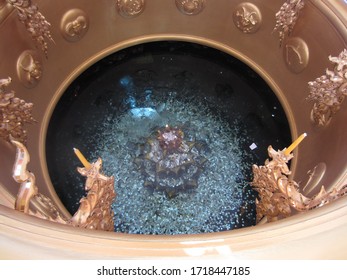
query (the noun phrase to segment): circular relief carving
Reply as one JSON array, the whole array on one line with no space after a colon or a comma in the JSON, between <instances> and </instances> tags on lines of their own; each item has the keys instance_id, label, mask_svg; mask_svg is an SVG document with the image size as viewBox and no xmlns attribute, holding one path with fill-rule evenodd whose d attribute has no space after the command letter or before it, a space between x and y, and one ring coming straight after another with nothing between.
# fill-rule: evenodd
<instances>
[{"instance_id":1,"label":"circular relief carving","mask_svg":"<svg viewBox=\"0 0 347 280\"><path fill-rule=\"evenodd\" d=\"M87 33L89 26L89 21L86 13L83 11L79 9L72 9L65 13L62 18L61 23L60 29L63 36L66 40L71 42L75 42L79 40Z\"/></svg>"},{"instance_id":2,"label":"circular relief carving","mask_svg":"<svg viewBox=\"0 0 347 280\"><path fill-rule=\"evenodd\" d=\"M284 58L287 66L290 71L297 74L301 72L307 67L309 60L309 49L306 43L303 39L297 37L293 37L293 38L288 39L286 43L285 42L284 53Z\"/></svg>"},{"instance_id":3,"label":"circular relief carving","mask_svg":"<svg viewBox=\"0 0 347 280\"><path fill-rule=\"evenodd\" d=\"M184 14L189 15L194 15L198 14L204 9L205 5L205 0L175 0L176 5L179 10Z\"/></svg>"},{"instance_id":4,"label":"circular relief carving","mask_svg":"<svg viewBox=\"0 0 347 280\"><path fill-rule=\"evenodd\" d=\"M145 0L117 0L117 2L116 3L118 12L121 16L129 18L130 17L135 17L139 15L144 11L145 7Z\"/></svg>"},{"instance_id":5,"label":"circular relief carving","mask_svg":"<svg viewBox=\"0 0 347 280\"><path fill-rule=\"evenodd\" d=\"M52 200L45 196L40 193L39 193L33 197L30 202L33 203L35 208L36 208L37 212L36 212L38 216L48 220L57 221L62 220L60 213L58 209L52 201Z\"/></svg>"},{"instance_id":6,"label":"circular relief carving","mask_svg":"<svg viewBox=\"0 0 347 280\"><path fill-rule=\"evenodd\" d=\"M40 80L42 76L42 62L41 58L38 53L32 50L25 50L19 57L17 61L17 73L19 80L23 83L25 87L30 88L31 88L37 85L37 84Z\"/></svg>"},{"instance_id":7,"label":"circular relief carving","mask_svg":"<svg viewBox=\"0 0 347 280\"><path fill-rule=\"evenodd\" d=\"M251 3L246 2L238 5L235 10L233 14L233 17L234 23L242 32L247 33L255 33L260 27L262 23L262 16L260 11L257 6Z\"/></svg>"}]
</instances>

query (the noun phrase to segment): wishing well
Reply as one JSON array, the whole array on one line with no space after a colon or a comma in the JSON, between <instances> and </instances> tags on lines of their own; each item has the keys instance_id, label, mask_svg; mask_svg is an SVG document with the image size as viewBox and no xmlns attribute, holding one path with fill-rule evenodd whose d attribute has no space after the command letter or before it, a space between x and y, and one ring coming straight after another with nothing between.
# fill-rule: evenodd
<instances>
[{"instance_id":1,"label":"wishing well","mask_svg":"<svg viewBox=\"0 0 347 280\"><path fill-rule=\"evenodd\" d=\"M59 258L68 250L73 258L176 256L228 256L256 258L279 258L295 256L329 258L344 256L346 225L346 131L345 127L346 111L346 5L344 1L314 0L277 1L244 1L174 0L60 1L58 5L45 1L19 1L1 0L0 5L0 38L0 53L2 60L0 67L0 221L3 257L23 254L20 243L33 250L37 258L47 255ZM308 239L317 246L301 252Z\"/></svg>"}]
</instances>

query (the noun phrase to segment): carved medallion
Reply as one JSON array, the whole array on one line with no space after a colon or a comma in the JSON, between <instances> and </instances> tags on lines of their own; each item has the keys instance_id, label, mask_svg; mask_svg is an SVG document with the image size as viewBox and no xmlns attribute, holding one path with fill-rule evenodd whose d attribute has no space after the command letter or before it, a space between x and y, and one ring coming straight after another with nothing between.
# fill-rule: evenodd
<instances>
[{"instance_id":1,"label":"carved medallion","mask_svg":"<svg viewBox=\"0 0 347 280\"><path fill-rule=\"evenodd\" d=\"M296 38L291 38L286 42L284 50L284 58L287 66L291 72L295 73L299 73L303 71L307 66L309 61L309 49L306 43L303 39L295 37Z\"/></svg>"},{"instance_id":2,"label":"carved medallion","mask_svg":"<svg viewBox=\"0 0 347 280\"><path fill-rule=\"evenodd\" d=\"M37 84L40 80L42 76L42 62L40 57L37 52L36 52L32 50L25 50L19 57L17 61L17 72L19 79L27 88L31 88L37 85Z\"/></svg>"},{"instance_id":3,"label":"carved medallion","mask_svg":"<svg viewBox=\"0 0 347 280\"><path fill-rule=\"evenodd\" d=\"M116 0L116 4L117 8L119 14L124 17L129 18L135 17L139 15L144 11L145 7L145 0Z\"/></svg>"},{"instance_id":4,"label":"carved medallion","mask_svg":"<svg viewBox=\"0 0 347 280\"><path fill-rule=\"evenodd\" d=\"M61 32L63 36L66 40L71 42L75 42L79 40L87 33L89 26L89 21L86 13L83 11L79 9L72 9L65 13L61 21L61 27L60 25Z\"/></svg>"},{"instance_id":5,"label":"carved medallion","mask_svg":"<svg viewBox=\"0 0 347 280\"><path fill-rule=\"evenodd\" d=\"M205 0L175 0L176 5L177 7L183 14L188 15L196 15L200 13L204 9L205 5Z\"/></svg>"},{"instance_id":6,"label":"carved medallion","mask_svg":"<svg viewBox=\"0 0 347 280\"><path fill-rule=\"evenodd\" d=\"M242 32L247 33L255 33L260 27L262 22L262 18L261 13L257 6L251 3L246 2L238 5L235 10L233 14L233 19L235 24Z\"/></svg>"}]
</instances>

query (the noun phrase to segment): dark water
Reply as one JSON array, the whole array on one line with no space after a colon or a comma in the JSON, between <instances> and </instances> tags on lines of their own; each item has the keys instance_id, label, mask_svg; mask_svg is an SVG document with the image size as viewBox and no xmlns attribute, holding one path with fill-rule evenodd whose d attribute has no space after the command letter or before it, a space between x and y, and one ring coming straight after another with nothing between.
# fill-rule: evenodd
<instances>
[{"instance_id":1,"label":"dark water","mask_svg":"<svg viewBox=\"0 0 347 280\"><path fill-rule=\"evenodd\" d=\"M50 177L58 195L68 210L73 213L77 210L80 198L84 195L84 178L77 173L76 167L81 165L73 152L73 147L79 148L91 163L99 157L103 159L104 174L116 177L115 189L118 196L113 207L115 215L115 231L145 234L186 234L230 230L255 224L255 193L248 184L252 179L251 164L262 164L267 157L267 148L270 144L276 149L282 149L290 144L290 132L286 117L275 95L264 81L250 68L238 60L220 51L196 44L180 42L155 42L136 46L120 51L105 58L88 69L70 85L56 107L48 128L46 154ZM170 200L164 192L149 189L143 186L146 178L133 161L139 156L139 149L158 128L167 124L181 127L187 139L205 144L204 155L208 160L198 179L198 186L192 190L180 192Z\"/></svg>"}]
</instances>

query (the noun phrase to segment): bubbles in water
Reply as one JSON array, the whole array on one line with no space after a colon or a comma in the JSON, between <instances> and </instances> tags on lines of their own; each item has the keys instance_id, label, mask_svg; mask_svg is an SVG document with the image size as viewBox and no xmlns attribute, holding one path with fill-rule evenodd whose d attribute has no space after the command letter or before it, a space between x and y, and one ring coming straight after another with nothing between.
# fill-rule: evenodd
<instances>
[{"instance_id":1,"label":"bubbles in water","mask_svg":"<svg viewBox=\"0 0 347 280\"><path fill-rule=\"evenodd\" d=\"M229 230L255 224L255 193L249 185L252 164L262 164L267 156L268 144L282 148L290 144L290 133L285 115L278 101L271 90L259 76L242 62L222 52L195 44L180 42L155 42L129 48L105 58L87 70L68 88L55 109L47 132L47 163L52 182L61 200L72 214L77 210L79 201L84 194L84 179L75 170L80 164L72 152L72 147L78 147L91 162L101 157L103 161L103 172L109 176L114 175L117 196L113 208L115 215L115 231L144 234L191 234ZM182 191L170 198L161 190L154 190L144 186L146 178L134 161L144 150L140 148L156 130L167 125L183 128L185 141L195 141L203 145L198 155L207 159L197 179L197 187Z\"/></svg>"},{"instance_id":2,"label":"bubbles in water","mask_svg":"<svg viewBox=\"0 0 347 280\"><path fill-rule=\"evenodd\" d=\"M113 207L115 215L115 230L122 232L149 234L187 234L218 231L232 229L239 223L236 218L242 203L242 196L245 185L243 174L245 170L244 163L245 154L241 148L236 126L233 128L227 123L212 114L209 109L195 99L195 102L183 102L162 94L155 102L158 107L165 103L165 110L155 118L137 118L130 114L124 114L108 124L98 141L99 145L95 147L94 156L103 158L104 166L104 173L115 175L117 198ZM164 192L150 190L144 186L144 178L134 162L141 144L158 128L167 124L174 126L184 126L189 138L204 141L209 149L204 155L208 160L205 167L198 180L198 187L191 191L181 192L173 198L169 199Z\"/></svg>"}]
</instances>

